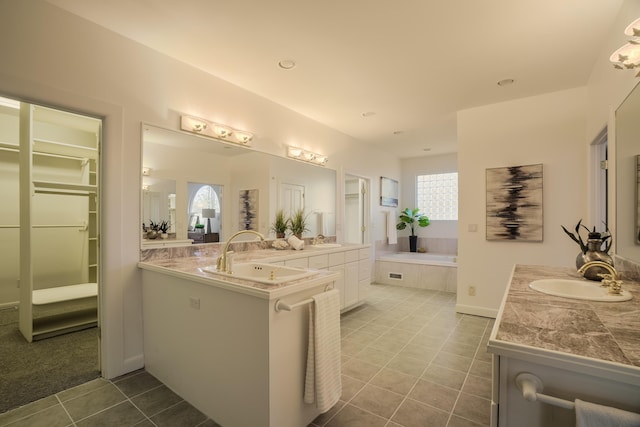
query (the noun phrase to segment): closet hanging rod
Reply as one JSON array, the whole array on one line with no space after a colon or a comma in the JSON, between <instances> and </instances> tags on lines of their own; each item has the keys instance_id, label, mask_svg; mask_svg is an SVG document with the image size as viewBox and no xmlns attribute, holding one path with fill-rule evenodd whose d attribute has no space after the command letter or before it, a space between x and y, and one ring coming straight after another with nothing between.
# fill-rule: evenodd
<instances>
[{"instance_id":1,"label":"closet hanging rod","mask_svg":"<svg viewBox=\"0 0 640 427\"><path fill-rule=\"evenodd\" d=\"M83 196L89 196L97 194L95 191L86 191L60 190L40 189L36 188L34 193L45 194L60 195Z\"/></svg>"},{"instance_id":2,"label":"closet hanging rod","mask_svg":"<svg viewBox=\"0 0 640 427\"><path fill-rule=\"evenodd\" d=\"M20 225L0 225L0 229L15 229L13 228L19 229L20 227Z\"/></svg>"},{"instance_id":3,"label":"closet hanging rod","mask_svg":"<svg viewBox=\"0 0 640 427\"><path fill-rule=\"evenodd\" d=\"M87 225L88 224L85 223L81 224L48 224L36 225L32 225L32 228L79 228L83 230L87 230Z\"/></svg>"}]
</instances>

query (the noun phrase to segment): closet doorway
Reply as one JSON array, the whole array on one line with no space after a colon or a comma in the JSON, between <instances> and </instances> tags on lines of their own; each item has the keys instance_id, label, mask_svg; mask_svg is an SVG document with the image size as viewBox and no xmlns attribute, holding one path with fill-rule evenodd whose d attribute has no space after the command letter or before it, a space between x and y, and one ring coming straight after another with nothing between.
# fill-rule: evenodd
<instances>
[{"instance_id":1,"label":"closet doorway","mask_svg":"<svg viewBox=\"0 0 640 427\"><path fill-rule=\"evenodd\" d=\"M0 192L4 200L0 207L0 341L0 379L0 413L100 376L98 312L99 254L100 151L102 120L95 118L0 96Z\"/></svg>"},{"instance_id":2,"label":"closet doorway","mask_svg":"<svg viewBox=\"0 0 640 427\"><path fill-rule=\"evenodd\" d=\"M344 181L344 213L345 217L344 226L344 243L365 244L369 243L369 231L367 226L370 216L370 199L369 190L370 182L367 178L346 174Z\"/></svg>"}]
</instances>

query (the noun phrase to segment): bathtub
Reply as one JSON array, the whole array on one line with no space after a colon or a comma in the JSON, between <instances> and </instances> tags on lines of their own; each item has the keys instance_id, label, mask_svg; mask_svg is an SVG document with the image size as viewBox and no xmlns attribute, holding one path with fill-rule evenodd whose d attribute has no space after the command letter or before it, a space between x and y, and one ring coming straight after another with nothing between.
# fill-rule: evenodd
<instances>
[{"instance_id":1,"label":"bathtub","mask_svg":"<svg viewBox=\"0 0 640 427\"><path fill-rule=\"evenodd\" d=\"M382 253L375 260L375 282L385 284L402 286L421 289L442 291L455 293L457 288L457 256L448 254L400 252L396 253Z\"/></svg>"}]
</instances>

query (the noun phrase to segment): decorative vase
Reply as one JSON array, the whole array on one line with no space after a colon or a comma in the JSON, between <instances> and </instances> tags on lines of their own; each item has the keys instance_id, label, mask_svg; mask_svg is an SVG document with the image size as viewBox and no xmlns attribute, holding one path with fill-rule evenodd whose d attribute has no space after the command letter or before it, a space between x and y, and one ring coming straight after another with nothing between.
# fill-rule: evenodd
<instances>
[{"instance_id":1,"label":"decorative vase","mask_svg":"<svg viewBox=\"0 0 640 427\"><path fill-rule=\"evenodd\" d=\"M168 233L161 233L160 235L161 239L167 239L169 237Z\"/></svg>"},{"instance_id":2,"label":"decorative vase","mask_svg":"<svg viewBox=\"0 0 640 427\"><path fill-rule=\"evenodd\" d=\"M601 249L604 240L600 238L589 238L587 242L587 251L584 253L580 252L576 258L576 268L579 269L588 262L595 261L601 261L613 266L614 264L612 257ZM594 266L585 270L584 277L590 280L600 281L603 279L598 274L609 274L609 272L603 267Z\"/></svg>"},{"instance_id":3,"label":"decorative vase","mask_svg":"<svg viewBox=\"0 0 640 427\"><path fill-rule=\"evenodd\" d=\"M417 250L417 240L418 236L412 235L410 237L409 235L410 252L416 252Z\"/></svg>"},{"instance_id":4,"label":"decorative vase","mask_svg":"<svg viewBox=\"0 0 640 427\"><path fill-rule=\"evenodd\" d=\"M284 239L285 237L285 233L283 232L276 232L276 238L280 239Z\"/></svg>"},{"instance_id":5,"label":"decorative vase","mask_svg":"<svg viewBox=\"0 0 640 427\"><path fill-rule=\"evenodd\" d=\"M155 230L150 230L148 231L147 232L147 239L156 239L158 236L158 232Z\"/></svg>"}]
</instances>

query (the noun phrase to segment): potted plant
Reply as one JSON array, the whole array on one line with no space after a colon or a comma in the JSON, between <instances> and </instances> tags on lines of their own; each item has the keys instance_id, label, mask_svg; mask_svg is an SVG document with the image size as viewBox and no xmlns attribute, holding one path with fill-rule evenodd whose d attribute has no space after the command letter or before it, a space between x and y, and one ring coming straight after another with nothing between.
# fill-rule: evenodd
<instances>
[{"instance_id":1,"label":"potted plant","mask_svg":"<svg viewBox=\"0 0 640 427\"><path fill-rule=\"evenodd\" d=\"M275 220L272 225L271 229L275 232L277 238L284 238L287 230L289 226L289 219L285 218L284 210L281 209L276 212Z\"/></svg>"},{"instance_id":2,"label":"potted plant","mask_svg":"<svg viewBox=\"0 0 640 427\"><path fill-rule=\"evenodd\" d=\"M306 226L307 217L304 213L304 209L298 209L289 219L289 228L294 235L300 239L302 239L302 234L309 229Z\"/></svg>"},{"instance_id":3,"label":"potted plant","mask_svg":"<svg viewBox=\"0 0 640 427\"><path fill-rule=\"evenodd\" d=\"M571 232L561 225L563 231L575 242L580 246L580 252L576 258L576 267L578 270L586 263L592 261L601 261L614 266L613 258L608 253L612 246L611 235L608 228L605 223L605 232L598 232L594 226L592 231L582 223L581 219L575 227L575 234ZM601 267L593 267L584 272L584 278L598 281L603 278L598 274L608 274L607 270ZM586 230L588 236L586 243L580 233L581 230Z\"/></svg>"},{"instance_id":4,"label":"potted plant","mask_svg":"<svg viewBox=\"0 0 640 427\"><path fill-rule=\"evenodd\" d=\"M168 232L169 226L168 221L164 220L158 225L158 230L162 239L164 239L168 238Z\"/></svg>"},{"instance_id":5,"label":"potted plant","mask_svg":"<svg viewBox=\"0 0 640 427\"><path fill-rule=\"evenodd\" d=\"M416 252L417 240L417 236L415 233L415 226L426 227L430 224L429 218L425 215L419 213L419 208L409 209L411 208L407 208L400 212L399 218L400 222L397 223L396 228L398 230L404 230L409 225L412 233L409 237L410 247L410 252Z\"/></svg>"}]
</instances>

